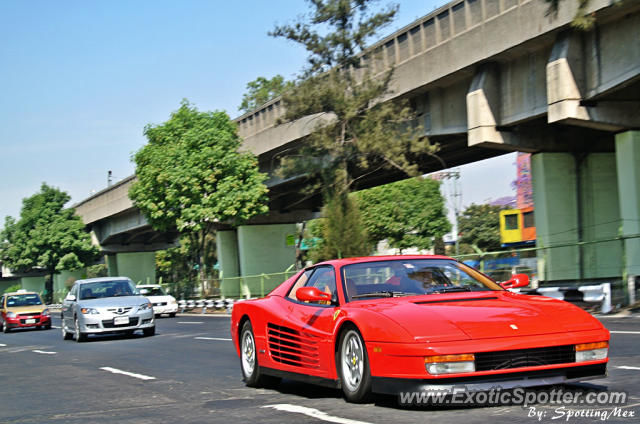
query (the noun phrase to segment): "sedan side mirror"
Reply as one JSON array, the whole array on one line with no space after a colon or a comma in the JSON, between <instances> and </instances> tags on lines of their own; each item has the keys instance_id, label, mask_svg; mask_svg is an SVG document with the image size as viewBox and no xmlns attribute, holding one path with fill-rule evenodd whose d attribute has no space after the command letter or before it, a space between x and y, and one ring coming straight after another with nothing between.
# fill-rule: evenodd
<instances>
[{"instance_id":1,"label":"sedan side mirror","mask_svg":"<svg viewBox=\"0 0 640 424\"><path fill-rule=\"evenodd\" d=\"M527 274L514 274L510 280L498 284L505 289L509 289L523 287L527 286L529 283L529 278Z\"/></svg>"},{"instance_id":2,"label":"sedan side mirror","mask_svg":"<svg viewBox=\"0 0 640 424\"><path fill-rule=\"evenodd\" d=\"M70 301L72 302L76 300L76 296L71 294L68 294L65 299L66 301Z\"/></svg>"},{"instance_id":3,"label":"sedan side mirror","mask_svg":"<svg viewBox=\"0 0 640 424\"><path fill-rule=\"evenodd\" d=\"M327 302L325 301L331 302L331 294L321 291L315 287L302 287L296 290L296 298L301 301L318 302L322 301Z\"/></svg>"}]
</instances>

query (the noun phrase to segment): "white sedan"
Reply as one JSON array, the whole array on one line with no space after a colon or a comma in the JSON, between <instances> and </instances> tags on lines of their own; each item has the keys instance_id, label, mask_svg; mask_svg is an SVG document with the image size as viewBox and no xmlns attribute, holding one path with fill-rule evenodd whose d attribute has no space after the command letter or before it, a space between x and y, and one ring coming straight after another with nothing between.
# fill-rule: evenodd
<instances>
[{"instance_id":1,"label":"white sedan","mask_svg":"<svg viewBox=\"0 0 640 424\"><path fill-rule=\"evenodd\" d=\"M167 314L174 318L178 309L178 305L176 299L172 296L167 294L160 284L152 284L150 285L138 285L137 288L140 294L149 299L152 304L155 315L163 315Z\"/></svg>"}]
</instances>

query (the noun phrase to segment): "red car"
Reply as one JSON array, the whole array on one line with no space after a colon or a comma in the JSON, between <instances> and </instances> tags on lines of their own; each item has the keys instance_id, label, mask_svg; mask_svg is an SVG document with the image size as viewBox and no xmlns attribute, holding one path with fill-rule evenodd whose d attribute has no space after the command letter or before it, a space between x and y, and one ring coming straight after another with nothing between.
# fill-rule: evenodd
<instances>
[{"instance_id":1,"label":"red car","mask_svg":"<svg viewBox=\"0 0 640 424\"><path fill-rule=\"evenodd\" d=\"M566 302L546 297L516 294L505 289L528 285L528 276L520 274L499 285L481 273L451 258L440 256L383 256L334 260L306 268L280 285L264 298L237 302L232 310L231 335L240 358L244 381L249 387L277 383L282 377L342 388L347 401L364 402L371 392L394 394L404 391L442 390L482 390L556 384L606 376L609 333L599 321L583 310Z\"/></svg>"}]
</instances>

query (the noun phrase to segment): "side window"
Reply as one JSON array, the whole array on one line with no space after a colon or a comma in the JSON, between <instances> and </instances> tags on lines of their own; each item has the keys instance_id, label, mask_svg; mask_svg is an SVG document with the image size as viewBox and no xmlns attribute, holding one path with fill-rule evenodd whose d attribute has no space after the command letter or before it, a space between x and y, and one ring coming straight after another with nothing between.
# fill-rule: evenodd
<instances>
[{"instance_id":1,"label":"side window","mask_svg":"<svg viewBox=\"0 0 640 424\"><path fill-rule=\"evenodd\" d=\"M75 296L76 296L77 299L78 286L76 283L72 288L70 292L68 293Z\"/></svg>"},{"instance_id":2,"label":"side window","mask_svg":"<svg viewBox=\"0 0 640 424\"><path fill-rule=\"evenodd\" d=\"M310 269L302 273L298 279L294 284L291 289L287 297L293 300L297 300L296 296L295 295L297 289L301 287L305 286L314 270L315 269Z\"/></svg>"},{"instance_id":3,"label":"side window","mask_svg":"<svg viewBox=\"0 0 640 424\"><path fill-rule=\"evenodd\" d=\"M315 269L315 271L304 286L309 287L315 287L324 292L331 294L333 302L337 304L337 295L335 277L335 273L333 267L327 267L323 266ZM328 300L325 304L329 304Z\"/></svg>"}]
</instances>

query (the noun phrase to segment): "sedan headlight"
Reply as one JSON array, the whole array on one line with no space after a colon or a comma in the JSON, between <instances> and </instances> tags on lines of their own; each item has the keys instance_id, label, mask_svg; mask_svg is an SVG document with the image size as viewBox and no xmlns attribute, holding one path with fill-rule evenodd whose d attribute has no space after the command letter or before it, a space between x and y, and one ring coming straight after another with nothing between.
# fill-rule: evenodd
<instances>
[{"instance_id":1,"label":"sedan headlight","mask_svg":"<svg viewBox=\"0 0 640 424\"><path fill-rule=\"evenodd\" d=\"M44 309L41 313L42 316L49 316L50 314L49 309Z\"/></svg>"},{"instance_id":2,"label":"sedan headlight","mask_svg":"<svg viewBox=\"0 0 640 424\"><path fill-rule=\"evenodd\" d=\"M148 302L141 304L138 308L138 310L147 310L152 308L152 304L149 302Z\"/></svg>"},{"instance_id":3,"label":"sedan headlight","mask_svg":"<svg viewBox=\"0 0 640 424\"><path fill-rule=\"evenodd\" d=\"M434 375L464 373L475 372L474 354L457 354L455 355L442 355L425 357L425 367L428 373Z\"/></svg>"},{"instance_id":4,"label":"sedan headlight","mask_svg":"<svg viewBox=\"0 0 640 424\"><path fill-rule=\"evenodd\" d=\"M94 308L81 308L81 313L84 314L99 314L99 312Z\"/></svg>"},{"instance_id":5,"label":"sedan headlight","mask_svg":"<svg viewBox=\"0 0 640 424\"><path fill-rule=\"evenodd\" d=\"M15 318L17 316L16 313L9 311L6 313L6 317L9 318Z\"/></svg>"},{"instance_id":6,"label":"sedan headlight","mask_svg":"<svg viewBox=\"0 0 640 424\"><path fill-rule=\"evenodd\" d=\"M175 298L171 297L171 298L168 303L171 304L177 304L177 302Z\"/></svg>"},{"instance_id":7,"label":"sedan headlight","mask_svg":"<svg viewBox=\"0 0 640 424\"><path fill-rule=\"evenodd\" d=\"M607 340L602 342L588 343L583 344L579 344L575 346L576 352L576 362L582 362L607 359L608 355L608 344Z\"/></svg>"}]
</instances>

